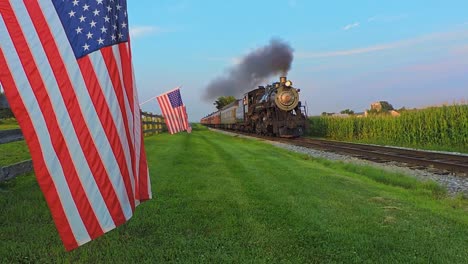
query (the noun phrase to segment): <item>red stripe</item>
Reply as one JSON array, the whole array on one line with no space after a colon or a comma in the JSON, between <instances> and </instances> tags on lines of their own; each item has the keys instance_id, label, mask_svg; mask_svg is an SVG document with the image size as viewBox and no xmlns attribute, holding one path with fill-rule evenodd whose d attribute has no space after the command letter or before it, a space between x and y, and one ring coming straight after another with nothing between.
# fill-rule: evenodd
<instances>
[{"instance_id":1,"label":"red stripe","mask_svg":"<svg viewBox=\"0 0 468 264\"><path fill-rule=\"evenodd\" d=\"M145 151L143 137L143 132L141 135L140 162L139 167L139 181L140 189L138 200L143 201L150 199L150 196L148 190L148 183L149 185L148 178L148 166Z\"/></svg>"},{"instance_id":2,"label":"red stripe","mask_svg":"<svg viewBox=\"0 0 468 264\"><path fill-rule=\"evenodd\" d=\"M171 107L171 105L170 101L167 95L164 98L165 103L167 108L166 111L167 111L173 125L173 129L175 133L179 132L180 130L178 125L177 116L174 110L176 110Z\"/></svg>"},{"instance_id":3,"label":"red stripe","mask_svg":"<svg viewBox=\"0 0 468 264\"><path fill-rule=\"evenodd\" d=\"M107 137L111 145L114 157L116 158L125 186L126 192L131 205L131 206L133 212L135 207L134 198L134 194L132 188L128 167L131 164L127 164L125 157L123 148L118 135L117 129L113 121L111 112L104 96L95 72L91 63L88 57L84 57L79 60L79 65L83 76L86 76L85 80L88 91L93 102L94 107L98 111L98 115ZM120 204L117 199L114 205L108 203L108 208L117 207L121 210ZM122 214L123 219L119 219L116 225L122 224L126 220Z\"/></svg>"},{"instance_id":4,"label":"red stripe","mask_svg":"<svg viewBox=\"0 0 468 264\"><path fill-rule=\"evenodd\" d=\"M119 45L119 50L123 80L125 88L126 95L128 100L133 119L132 122L134 126L133 129L135 129L135 126L139 126L141 124L135 124L134 121L135 118L140 117L139 109L134 109L134 96L133 77L132 66L131 68L130 44L125 44ZM139 184L140 179L139 170L137 173L135 167L134 179L135 185L135 189L134 191L137 196L139 196L140 190L140 182ZM137 156L132 156L132 162L136 157ZM140 139L134 138L135 142ZM135 160L135 164L140 161ZM139 150L135 149L135 150L136 153Z\"/></svg>"},{"instance_id":5,"label":"red stripe","mask_svg":"<svg viewBox=\"0 0 468 264\"><path fill-rule=\"evenodd\" d=\"M181 131L184 130L183 115L181 107L177 107L176 109L177 113L177 117L179 126Z\"/></svg>"},{"instance_id":6,"label":"red stripe","mask_svg":"<svg viewBox=\"0 0 468 264\"><path fill-rule=\"evenodd\" d=\"M163 102L161 97L157 97L158 102L160 106L164 120L166 124L166 126L170 134L172 134L172 128L170 122L170 120L168 118L164 108Z\"/></svg>"},{"instance_id":7,"label":"red stripe","mask_svg":"<svg viewBox=\"0 0 468 264\"><path fill-rule=\"evenodd\" d=\"M72 232L71 228L64 211L61 205L59 196L45 164L44 158L41 151L39 142L30 118L17 89L12 76L5 59L2 49L0 49L0 65L3 71L0 71L0 81L2 84L7 98L11 108L20 126L29 149L33 162L34 170L40 187L50 208L53 219L60 236L66 249L71 250L79 246ZM3 18L9 18L11 14L2 13ZM4 10L4 6L5 2L0 2L0 9Z\"/></svg>"},{"instance_id":8,"label":"red stripe","mask_svg":"<svg viewBox=\"0 0 468 264\"><path fill-rule=\"evenodd\" d=\"M6 25L19 56L23 67L42 112L47 114L43 115L49 132L53 147L63 169L68 186L73 186L70 191L85 226L91 238L94 238L104 233L101 228L93 211L78 177L63 136L60 129L49 97L46 91L46 88L30 50L27 42L22 34L22 31L15 16L11 16L11 20ZM49 205L52 209L57 200L48 200ZM27 4L37 5L36 1L28 1ZM11 6L8 6L8 11L13 13ZM33 21L39 18L32 18ZM42 176L40 180L44 180ZM19 34L14 34L15 31ZM42 28L39 32L42 32Z\"/></svg>"},{"instance_id":9,"label":"red stripe","mask_svg":"<svg viewBox=\"0 0 468 264\"><path fill-rule=\"evenodd\" d=\"M165 95L160 99L162 100L163 110L163 115L165 115L167 120L168 120L171 128L172 134L177 132L175 121L173 117L173 113L171 111L171 107L167 104L171 104L170 103L168 100L168 99L167 95Z\"/></svg>"},{"instance_id":10,"label":"red stripe","mask_svg":"<svg viewBox=\"0 0 468 264\"><path fill-rule=\"evenodd\" d=\"M179 119L179 114L177 110L177 108L173 108L170 101L169 97L166 95L165 97L166 103L168 107L168 110L170 113L176 132L180 132L181 130Z\"/></svg>"},{"instance_id":11,"label":"red stripe","mask_svg":"<svg viewBox=\"0 0 468 264\"><path fill-rule=\"evenodd\" d=\"M130 47L129 44L121 44L123 45L119 45L119 50L121 59L121 63L124 85L125 85L126 95L128 99L129 103L131 109L133 114L138 114L140 113L136 113L136 109L132 109L134 108L134 96L133 77L132 68L130 63L131 59L129 52Z\"/></svg>"},{"instance_id":12,"label":"red stripe","mask_svg":"<svg viewBox=\"0 0 468 264\"><path fill-rule=\"evenodd\" d=\"M183 120L185 129L188 129L189 125L187 112L186 111L186 107L184 106L182 106Z\"/></svg>"},{"instance_id":13,"label":"red stripe","mask_svg":"<svg viewBox=\"0 0 468 264\"><path fill-rule=\"evenodd\" d=\"M185 110L184 110L183 106L180 106L179 108L178 106L180 122L181 124L182 130L186 130L187 128L185 121L185 113L184 115Z\"/></svg>"},{"instance_id":14,"label":"red stripe","mask_svg":"<svg viewBox=\"0 0 468 264\"><path fill-rule=\"evenodd\" d=\"M73 126L88 164L101 194L105 202L115 224L117 225L125 222L125 217L116 194L100 156L91 136L85 120L83 116L75 93L70 79L68 75L63 73L66 68L61 58L60 54L45 20L41 14L37 3L28 7L29 14L34 17L33 22L35 26L36 30L41 29L41 33L39 37L44 48L57 82L61 84L59 87L66 106L69 113L74 113L69 115L72 121ZM108 136L110 131L106 131ZM89 78L83 78L86 80Z\"/></svg>"},{"instance_id":15,"label":"red stripe","mask_svg":"<svg viewBox=\"0 0 468 264\"><path fill-rule=\"evenodd\" d=\"M175 133L174 130L174 126L172 122L172 118L171 118L170 114L167 109L166 103L167 102L163 99L168 96L163 95L165 96L157 97L157 99L158 101L162 111L162 113L164 117L166 125L168 129L171 134Z\"/></svg>"},{"instance_id":16,"label":"red stripe","mask_svg":"<svg viewBox=\"0 0 468 264\"><path fill-rule=\"evenodd\" d=\"M123 88L121 82L120 74L118 68L116 60L114 56L112 47L107 47L100 50L105 63L107 68L107 71L112 82L114 91L116 95L120 108L125 128L125 133L127 138L127 142L130 151L132 170L134 176L136 173L135 159L132 157L135 157L134 144L133 146L132 138L130 135L128 119L125 105L124 101ZM132 210L134 209L134 195L128 198L131 198ZM121 45L126 45L124 44L118 44ZM124 142L121 143L124 144Z\"/></svg>"}]
</instances>

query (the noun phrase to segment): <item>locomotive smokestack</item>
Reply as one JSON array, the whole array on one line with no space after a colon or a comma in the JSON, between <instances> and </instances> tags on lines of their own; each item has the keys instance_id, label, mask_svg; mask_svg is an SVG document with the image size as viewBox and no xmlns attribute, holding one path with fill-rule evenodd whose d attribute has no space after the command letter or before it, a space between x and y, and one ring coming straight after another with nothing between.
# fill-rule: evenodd
<instances>
[{"instance_id":1,"label":"locomotive smokestack","mask_svg":"<svg viewBox=\"0 0 468 264\"><path fill-rule=\"evenodd\" d=\"M293 50L288 44L281 40L272 39L268 45L257 49L247 55L241 59L240 63L228 70L227 74L211 81L206 88L204 93L202 99L209 102L221 96L233 96L237 97L250 90L254 89L267 78L277 74L286 75L290 68L293 58Z\"/></svg>"},{"instance_id":2,"label":"locomotive smokestack","mask_svg":"<svg viewBox=\"0 0 468 264\"><path fill-rule=\"evenodd\" d=\"M280 83L283 84L286 82L287 78L288 77L280 77Z\"/></svg>"}]
</instances>

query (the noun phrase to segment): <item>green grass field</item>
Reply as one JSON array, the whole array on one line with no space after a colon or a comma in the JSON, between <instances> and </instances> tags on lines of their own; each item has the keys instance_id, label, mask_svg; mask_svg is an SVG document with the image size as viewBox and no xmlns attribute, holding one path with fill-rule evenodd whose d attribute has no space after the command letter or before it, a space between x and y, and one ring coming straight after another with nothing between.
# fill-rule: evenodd
<instances>
[{"instance_id":1,"label":"green grass field","mask_svg":"<svg viewBox=\"0 0 468 264\"><path fill-rule=\"evenodd\" d=\"M9 119L0 119L0 130L18 129L20 128L16 120L17 119L11 118L7 118Z\"/></svg>"},{"instance_id":2,"label":"green grass field","mask_svg":"<svg viewBox=\"0 0 468 264\"><path fill-rule=\"evenodd\" d=\"M31 159L29 152L29 150L25 141L14 141L16 142L12 142L5 144L1 144L0 147L0 167L6 166L26 160Z\"/></svg>"},{"instance_id":3,"label":"green grass field","mask_svg":"<svg viewBox=\"0 0 468 264\"><path fill-rule=\"evenodd\" d=\"M422 183L402 175L391 174L371 167L363 167L317 159L276 148L262 142L223 135L199 127L191 134L182 133L175 135L162 134L146 138L145 143L151 173L154 199L139 206L130 222L71 252L65 252L54 226L48 209L33 175L22 176L6 183L0 183L0 263L158 263L163 262L198 263L468 263L468 202L460 197L449 199L435 183Z\"/></svg>"}]
</instances>

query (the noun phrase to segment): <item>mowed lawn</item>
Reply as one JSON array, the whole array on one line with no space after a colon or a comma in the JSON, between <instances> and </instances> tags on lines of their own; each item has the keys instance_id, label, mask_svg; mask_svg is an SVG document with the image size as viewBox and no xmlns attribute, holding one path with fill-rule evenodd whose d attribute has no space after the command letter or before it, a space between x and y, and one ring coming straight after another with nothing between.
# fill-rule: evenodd
<instances>
[{"instance_id":1,"label":"mowed lawn","mask_svg":"<svg viewBox=\"0 0 468 264\"><path fill-rule=\"evenodd\" d=\"M422 183L402 175L386 173L378 169L357 166L317 159L277 148L263 142L224 135L198 127L192 134L181 133L176 135L162 134L146 138L145 145L150 166L154 199L139 206L130 222L71 252L65 252L54 226L48 209L33 175L22 176L6 183L0 183L0 263L64 263L154 263L167 262L190 263L438 263L468 263L468 202L460 197L448 199L440 187L432 183Z\"/></svg>"}]
</instances>

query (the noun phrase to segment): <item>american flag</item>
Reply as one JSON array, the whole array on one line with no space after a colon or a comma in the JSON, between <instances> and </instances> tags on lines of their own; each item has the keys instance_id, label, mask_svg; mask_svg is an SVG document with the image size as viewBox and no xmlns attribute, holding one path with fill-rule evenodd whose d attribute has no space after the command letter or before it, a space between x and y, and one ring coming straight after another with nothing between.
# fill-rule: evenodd
<instances>
[{"instance_id":1,"label":"american flag","mask_svg":"<svg viewBox=\"0 0 468 264\"><path fill-rule=\"evenodd\" d=\"M179 88L175 88L177 89L172 90L156 97L159 104L169 132L171 134L177 133L184 130L190 133L191 131L191 126L189 125L188 118L185 105L183 104Z\"/></svg>"},{"instance_id":2,"label":"american flag","mask_svg":"<svg viewBox=\"0 0 468 264\"><path fill-rule=\"evenodd\" d=\"M67 250L71 250L117 227L131 218L136 207L140 202L151 199L151 188L141 130L140 112L132 67L126 4L126 0L32 0L28 1L2 0L0 4L0 80L12 109L21 127L32 156L36 178L44 194L60 236Z\"/></svg>"}]
</instances>

